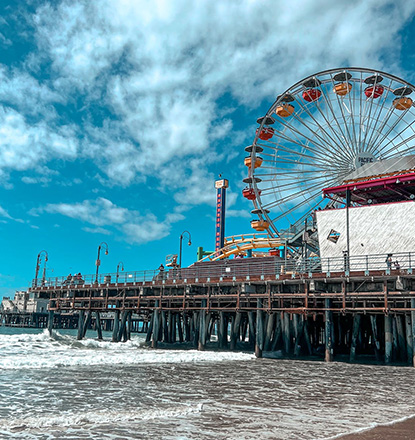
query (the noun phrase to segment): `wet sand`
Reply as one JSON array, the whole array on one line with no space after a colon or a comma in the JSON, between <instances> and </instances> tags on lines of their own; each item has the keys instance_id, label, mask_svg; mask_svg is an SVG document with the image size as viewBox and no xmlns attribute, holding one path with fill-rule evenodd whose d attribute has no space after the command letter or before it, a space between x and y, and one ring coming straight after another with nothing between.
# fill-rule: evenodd
<instances>
[{"instance_id":1,"label":"wet sand","mask_svg":"<svg viewBox=\"0 0 415 440\"><path fill-rule=\"evenodd\" d=\"M410 440L415 440L415 416L411 418L404 421L389 425L385 426L377 426L376 428L360 433L352 434L341 437L341 440Z\"/></svg>"}]
</instances>

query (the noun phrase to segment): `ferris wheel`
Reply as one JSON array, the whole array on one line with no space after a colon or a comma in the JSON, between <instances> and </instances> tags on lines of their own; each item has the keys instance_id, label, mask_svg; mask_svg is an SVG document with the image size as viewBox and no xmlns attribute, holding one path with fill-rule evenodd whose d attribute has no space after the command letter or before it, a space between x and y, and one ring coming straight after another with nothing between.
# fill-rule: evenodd
<instances>
[{"instance_id":1,"label":"ferris wheel","mask_svg":"<svg viewBox=\"0 0 415 440\"><path fill-rule=\"evenodd\" d=\"M414 86L395 76L382 72L364 68L340 68L320 72L301 80L279 95L265 115L257 120L258 125L252 145L244 149L249 154L245 159L245 164L248 168L248 177L243 181L248 185L243 191L243 196L252 201L254 206L252 213L259 218L251 222L253 228L259 231L267 230L270 235L280 235L280 231L288 226L302 223L312 211L329 203L322 196L322 189L339 185L358 168L368 162L415 154L415 109L411 96L415 90Z\"/></svg>"}]
</instances>

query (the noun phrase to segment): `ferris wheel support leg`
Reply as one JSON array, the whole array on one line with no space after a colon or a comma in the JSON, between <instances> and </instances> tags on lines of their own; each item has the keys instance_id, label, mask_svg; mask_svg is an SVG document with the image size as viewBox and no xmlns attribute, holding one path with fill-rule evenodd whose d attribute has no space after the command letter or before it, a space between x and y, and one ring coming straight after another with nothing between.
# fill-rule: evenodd
<instances>
[{"instance_id":1,"label":"ferris wheel support leg","mask_svg":"<svg viewBox=\"0 0 415 440\"><path fill-rule=\"evenodd\" d=\"M325 310L326 308L325 315L325 362L333 362L333 356L332 335L332 323L333 315L331 310L329 310L331 307L331 299L325 299Z\"/></svg>"}]
</instances>

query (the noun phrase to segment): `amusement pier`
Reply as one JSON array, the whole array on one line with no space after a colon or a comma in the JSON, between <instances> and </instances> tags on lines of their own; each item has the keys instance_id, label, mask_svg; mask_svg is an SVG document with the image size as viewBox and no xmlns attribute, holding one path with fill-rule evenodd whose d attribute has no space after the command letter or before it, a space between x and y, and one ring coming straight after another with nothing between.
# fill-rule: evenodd
<instances>
[{"instance_id":1,"label":"amusement pier","mask_svg":"<svg viewBox=\"0 0 415 440\"><path fill-rule=\"evenodd\" d=\"M215 251L207 252L200 248L197 261L188 267L181 267L181 247L187 231L180 237L180 253L169 257L159 270L100 274L100 244L95 274L78 277L45 278L47 254L38 259L36 275L28 291L29 295L48 301L47 318L49 331L60 327L65 320L72 319L78 330L78 339L82 339L91 325L101 340L103 330L111 330L113 342L127 341L133 331L145 331L147 344L154 348L181 344L204 349L252 350L256 355L323 358L327 361L342 360L415 365L415 115L412 97L415 87L402 79L386 73L363 68L340 68L317 73L298 82L278 96L265 115L259 118L252 144L245 148L247 175L242 195L252 202L252 233L225 237L226 190L230 182L222 178L215 183L217 194Z\"/></svg>"}]
</instances>

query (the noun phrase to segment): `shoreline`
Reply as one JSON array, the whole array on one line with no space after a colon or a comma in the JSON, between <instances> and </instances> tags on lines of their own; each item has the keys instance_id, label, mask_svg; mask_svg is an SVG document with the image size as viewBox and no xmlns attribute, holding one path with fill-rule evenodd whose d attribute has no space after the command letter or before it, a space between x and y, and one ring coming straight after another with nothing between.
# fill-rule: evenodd
<instances>
[{"instance_id":1,"label":"shoreline","mask_svg":"<svg viewBox=\"0 0 415 440\"><path fill-rule=\"evenodd\" d=\"M413 440L415 431L415 414L383 425L379 425L356 432L335 437L331 437L331 439L350 440L386 440L384 439L393 440Z\"/></svg>"}]
</instances>

